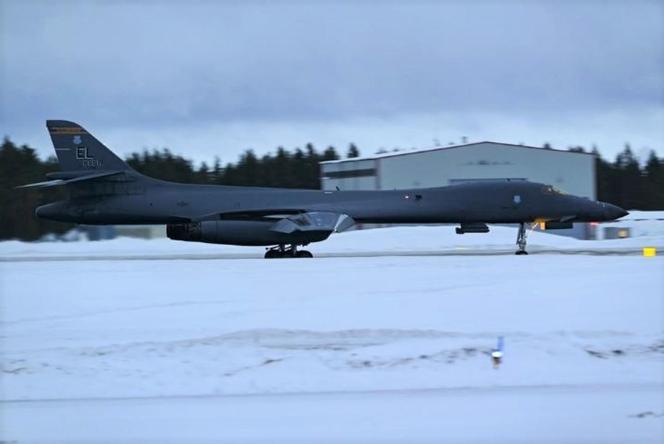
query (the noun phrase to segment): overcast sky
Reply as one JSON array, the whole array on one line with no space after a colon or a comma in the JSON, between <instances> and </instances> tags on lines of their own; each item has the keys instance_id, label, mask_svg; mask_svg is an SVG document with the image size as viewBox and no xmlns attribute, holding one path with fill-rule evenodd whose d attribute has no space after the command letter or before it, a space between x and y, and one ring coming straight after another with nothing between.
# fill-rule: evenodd
<instances>
[{"instance_id":1,"label":"overcast sky","mask_svg":"<svg viewBox=\"0 0 664 444\"><path fill-rule=\"evenodd\" d=\"M166 147L200 161L220 156L225 163L249 147L262 154L280 145L290 148L312 142L320 149L330 144L344 149L354 141L365 155L380 149L427 147L440 143L487 140L540 146L546 141L559 148L595 144L610 159L628 140L641 156L651 147L664 157L664 1L537 2L533 1L421 2L328 2L190 2L156 1L143 2L1 1L1 97L0 132L18 143L28 143L45 156L53 152L43 123L47 118L75 120L120 154L153 147Z\"/></svg>"}]
</instances>

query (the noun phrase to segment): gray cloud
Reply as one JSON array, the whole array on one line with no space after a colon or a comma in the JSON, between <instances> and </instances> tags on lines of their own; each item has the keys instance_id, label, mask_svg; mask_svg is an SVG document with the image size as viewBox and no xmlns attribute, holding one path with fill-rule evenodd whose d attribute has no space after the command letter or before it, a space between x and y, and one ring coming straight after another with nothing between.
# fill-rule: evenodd
<instances>
[{"instance_id":1,"label":"gray cloud","mask_svg":"<svg viewBox=\"0 0 664 444\"><path fill-rule=\"evenodd\" d=\"M648 121L663 110L664 73L662 4L658 2L433 2L285 2L281 3L151 2L17 2L2 3L2 130L34 140L30 131L41 131L44 118L70 118L108 130L132 132L142 145L148 144L139 134L169 144L157 135L166 130L209 132L211 139L191 148L202 153L215 141L211 128L235 123L276 135L278 125L315 128L353 126L359 131L377 131L374 125L357 125L353 122L381 119L392 122L411 122L414 129L423 129L431 116L453 114L477 122L477 134L486 133L499 122L527 121L541 129L543 141L572 115L595 122L604 114L642 115ZM649 131L646 140L642 134L625 134L623 138L639 137L654 148L662 149L662 133L647 126L640 129L631 125L625 132ZM237 151L258 141L254 133L228 142ZM485 125L472 116L493 115ZM409 139L393 133L395 145ZM448 129L455 132L470 125L457 124ZM287 140L274 140L269 148ZM430 116L415 122L413 116ZM357 138L377 139L359 133Z\"/></svg>"}]
</instances>

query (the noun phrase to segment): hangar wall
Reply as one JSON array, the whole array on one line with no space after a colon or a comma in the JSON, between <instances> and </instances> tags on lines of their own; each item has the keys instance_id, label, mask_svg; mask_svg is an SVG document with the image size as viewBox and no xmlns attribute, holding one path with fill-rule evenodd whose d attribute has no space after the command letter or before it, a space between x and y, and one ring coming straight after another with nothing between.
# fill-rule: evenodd
<instances>
[{"instance_id":1,"label":"hangar wall","mask_svg":"<svg viewBox=\"0 0 664 444\"><path fill-rule=\"evenodd\" d=\"M481 142L470 144L424 150L391 153L370 157L321 162L322 189L363 190L419 188L442 186L465 180L520 179L551 184L565 192L596 199L594 155L589 154L490 142Z\"/></svg>"}]
</instances>

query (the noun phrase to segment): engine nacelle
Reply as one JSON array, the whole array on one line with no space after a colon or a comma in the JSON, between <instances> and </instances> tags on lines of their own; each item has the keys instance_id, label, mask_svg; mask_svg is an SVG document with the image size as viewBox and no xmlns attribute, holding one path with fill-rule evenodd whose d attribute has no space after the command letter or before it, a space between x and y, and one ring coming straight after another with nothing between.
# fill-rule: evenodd
<instances>
[{"instance_id":1,"label":"engine nacelle","mask_svg":"<svg viewBox=\"0 0 664 444\"><path fill-rule=\"evenodd\" d=\"M305 245L312 242L318 242L326 239L332 234L330 230L312 231L296 231L289 233L273 231L276 221L272 220L257 221L222 220L218 221L205 221L196 223L176 224L167 224L167 235L170 239L177 240L247 246L265 246L285 244Z\"/></svg>"}]
</instances>

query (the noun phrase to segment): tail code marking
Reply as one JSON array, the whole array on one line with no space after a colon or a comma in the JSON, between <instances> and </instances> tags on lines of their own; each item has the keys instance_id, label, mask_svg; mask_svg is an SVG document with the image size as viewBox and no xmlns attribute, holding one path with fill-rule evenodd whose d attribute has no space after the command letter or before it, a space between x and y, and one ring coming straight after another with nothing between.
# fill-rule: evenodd
<instances>
[{"instance_id":1,"label":"tail code marking","mask_svg":"<svg viewBox=\"0 0 664 444\"><path fill-rule=\"evenodd\" d=\"M77 127L52 127L48 129L51 134L75 134L80 135L87 134L87 133L83 128Z\"/></svg>"}]
</instances>

